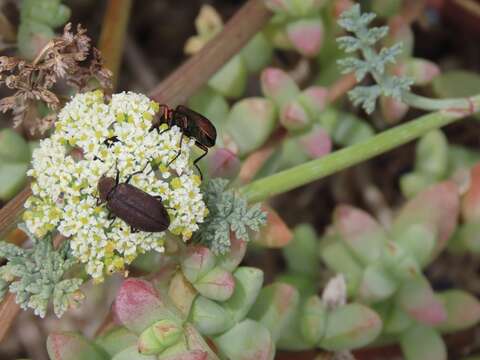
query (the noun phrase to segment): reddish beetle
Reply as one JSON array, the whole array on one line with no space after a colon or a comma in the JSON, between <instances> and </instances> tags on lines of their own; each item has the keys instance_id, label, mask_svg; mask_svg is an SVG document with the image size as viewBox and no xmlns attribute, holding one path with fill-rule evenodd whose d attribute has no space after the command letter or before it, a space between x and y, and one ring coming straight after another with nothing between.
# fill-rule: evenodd
<instances>
[{"instance_id":1,"label":"reddish beetle","mask_svg":"<svg viewBox=\"0 0 480 360\"><path fill-rule=\"evenodd\" d=\"M193 162L194 165L200 173L200 177L204 178L197 164L208 152L208 148L212 147L215 145L217 134L216 129L209 119L187 107L182 105L178 105L175 110L165 105L160 105L160 116L153 121L150 131L156 130L159 131L159 129L162 124L166 124L170 128L175 125L181 129L182 133L180 141L180 149L177 154L169 163L170 164L176 160L181 153L181 149L184 135L191 138L195 139L195 145L205 152Z\"/></svg>"}]
</instances>

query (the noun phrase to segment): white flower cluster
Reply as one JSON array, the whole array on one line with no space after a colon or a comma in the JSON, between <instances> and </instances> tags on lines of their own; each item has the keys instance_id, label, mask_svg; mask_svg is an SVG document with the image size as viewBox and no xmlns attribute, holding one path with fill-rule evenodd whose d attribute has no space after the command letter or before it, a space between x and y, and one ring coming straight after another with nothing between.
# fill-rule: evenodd
<instances>
[{"instance_id":1,"label":"white flower cluster","mask_svg":"<svg viewBox=\"0 0 480 360\"><path fill-rule=\"evenodd\" d=\"M179 152L181 133L179 128L173 127L167 131L150 131L154 114L158 111L159 105L144 95L128 92L113 95L110 104L104 104L104 97L101 90L77 95L65 106L58 116L55 131L49 139L43 140L33 155L33 168L28 174L35 179L31 186L33 194L26 203L25 221L29 230L39 237L55 229L69 239L73 255L86 265L86 271L97 281L102 281L105 274L122 270L141 253L151 250L162 251L165 233L131 232L130 226L121 219L116 219L113 223L108 218L109 212L105 203L98 204L98 181L104 175L115 178L118 170L121 183L132 173L142 171L131 179L131 184L154 196L160 195L170 217L169 232L188 240L208 213L200 191L200 178L194 171L189 157L194 141L184 136L182 150L177 159L169 164Z\"/></svg>"}]
</instances>

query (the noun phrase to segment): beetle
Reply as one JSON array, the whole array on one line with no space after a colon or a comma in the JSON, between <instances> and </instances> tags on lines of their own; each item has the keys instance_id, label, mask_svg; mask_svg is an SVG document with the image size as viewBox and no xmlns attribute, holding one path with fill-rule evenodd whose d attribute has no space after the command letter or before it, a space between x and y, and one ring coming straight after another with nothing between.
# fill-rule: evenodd
<instances>
[{"instance_id":1,"label":"beetle","mask_svg":"<svg viewBox=\"0 0 480 360\"><path fill-rule=\"evenodd\" d=\"M149 131L157 130L160 134L160 127L163 123L168 125L168 129L163 131L166 131L173 126L178 126L182 133L180 140L180 149L175 157L170 161L168 165L175 161L180 155L183 142L183 136L186 136L195 139L195 145L205 152L193 162L194 165L200 173L200 177L203 178L202 172L196 164L208 153L208 149L215 145L217 135L216 128L209 119L189 108L183 105L178 105L174 110L167 105L160 105L160 115L155 118Z\"/></svg>"},{"instance_id":2,"label":"beetle","mask_svg":"<svg viewBox=\"0 0 480 360\"><path fill-rule=\"evenodd\" d=\"M134 186L129 183L133 176L144 171L139 171L132 174L127 178L125 182L120 183L119 174L118 169L116 178L109 177L104 175L100 179L98 183L99 198L98 203L105 203L110 212L109 217L114 223L116 216L130 225L132 233L141 231L150 232L161 232L166 230L170 224L170 218L160 196L153 196Z\"/></svg>"}]
</instances>

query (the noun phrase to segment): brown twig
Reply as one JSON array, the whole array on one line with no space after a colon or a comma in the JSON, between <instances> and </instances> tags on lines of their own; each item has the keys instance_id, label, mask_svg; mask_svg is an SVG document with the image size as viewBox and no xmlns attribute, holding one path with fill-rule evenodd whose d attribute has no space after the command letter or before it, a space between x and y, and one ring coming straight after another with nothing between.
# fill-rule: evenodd
<instances>
[{"instance_id":1,"label":"brown twig","mask_svg":"<svg viewBox=\"0 0 480 360\"><path fill-rule=\"evenodd\" d=\"M263 5L261 0L249 0L232 18L226 25L223 31L198 53L181 66L152 91L151 97L160 102L174 105L184 102L204 85L209 78L219 69L237 52L242 48L249 39L263 27L272 15ZM25 201L32 194L29 185L4 207L0 211L0 237L13 228L22 212ZM4 302L0 304L0 342L2 341L18 312L18 307L15 303L13 294L9 294Z\"/></svg>"},{"instance_id":2,"label":"brown twig","mask_svg":"<svg viewBox=\"0 0 480 360\"><path fill-rule=\"evenodd\" d=\"M6 236L8 232L12 230L16 225L18 220L24 209L24 203L32 193L29 185L25 188L9 202L2 208L0 210L0 238Z\"/></svg>"},{"instance_id":3,"label":"brown twig","mask_svg":"<svg viewBox=\"0 0 480 360\"><path fill-rule=\"evenodd\" d=\"M132 0L109 0L107 6L103 21L102 29L98 45L100 50L102 53L105 67L113 72L113 88L115 88L117 81L125 42L125 38L132 5Z\"/></svg>"},{"instance_id":4,"label":"brown twig","mask_svg":"<svg viewBox=\"0 0 480 360\"><path fill-rule=\"evenodd\" d=\"M165 102L169 103L173 106L181 103L185 103L189 97L199 90L214 73L218 70L236 53L247 43L249 39L259 31L266 23L271 16L271 14L264 6L261 0L250 0L231 18L222 31L195 55L183 64L170 76L151 92L151 97L158 102Z\"/></svg>"},{"instance_id":5,"label":"brown twig","mask_svg":"<svg viewBox=\"0 0 480 360\"><path fill-rule=\"evenodd\" d=\"M4 301L0 305L0 342L2 341L9 330L14 320L20 311L20 307L15 303L15 294L8 293Z\"/></svg>"}]
</instances>

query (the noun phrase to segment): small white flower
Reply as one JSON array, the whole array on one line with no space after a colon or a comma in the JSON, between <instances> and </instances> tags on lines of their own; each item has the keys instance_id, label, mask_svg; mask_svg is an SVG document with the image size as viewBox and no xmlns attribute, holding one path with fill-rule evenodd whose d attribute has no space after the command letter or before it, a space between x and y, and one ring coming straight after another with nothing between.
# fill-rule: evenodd
<instances>
[{"instance_id":1,"label":"small white flower","mask_svg":"<svg viewBox=\"0 0 480 360\"><path fill-rule=\"evenodd\" d=\"M159 105L143 95L130 92L113 95L110 103L105 105L102 91L96 91L77 95L67 104L59 114L55 130L51 137L42 141L39 148L33 154L33 167L28 174L35 179L32 185L33 196L27 200L24 218L29 230L40 237L56 229L64 236L69 237L73 255L86 265L86 270L96 281L101 281L106 273L120 271L140 254L150 250L162 252L165 233L131 233L130 226L118 218L111 224L106 204L97 205L98 193L97 187L100 177L104 175L115 177L118 169L121 183L133 172L142 171L131 179L131 184L152 195L160 195L170 217L169 232L188 240L208 213L199 188L200 180L193 167L190 157L190 148L195 144L192 139L184 137L180 155L172 162L179 152L181 132L177 126L160 134L156 131L149 131L153 117ZM108 146L104 141L115 136L119 140Z\"/></svg>"}]
</instances>

